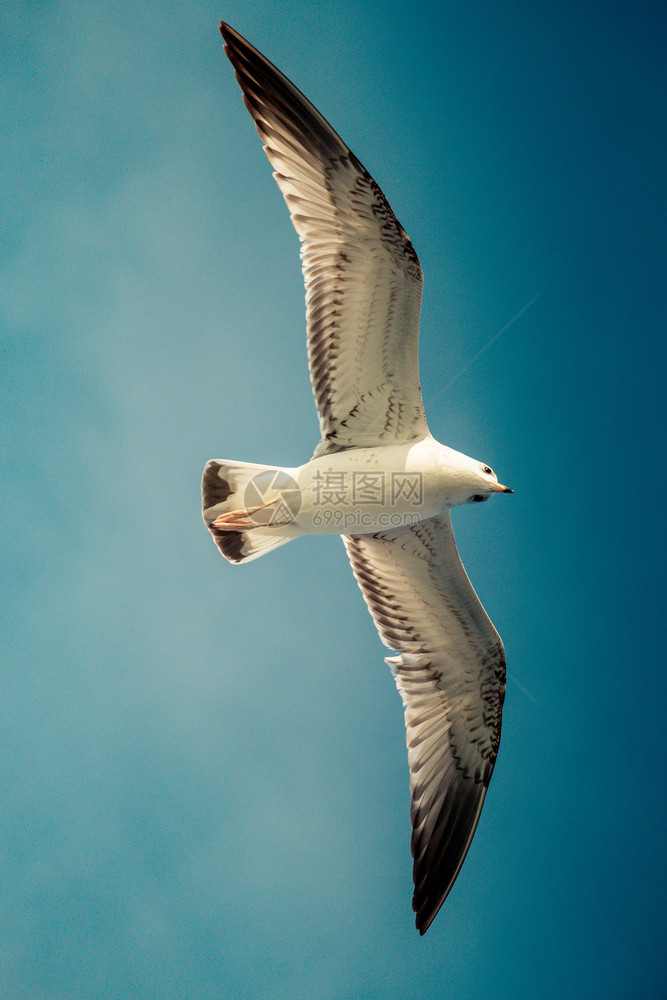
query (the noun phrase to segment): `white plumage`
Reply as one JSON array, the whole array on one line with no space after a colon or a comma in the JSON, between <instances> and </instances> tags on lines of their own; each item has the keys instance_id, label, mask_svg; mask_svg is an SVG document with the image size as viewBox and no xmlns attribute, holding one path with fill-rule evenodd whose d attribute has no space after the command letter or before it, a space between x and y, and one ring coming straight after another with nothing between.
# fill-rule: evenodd
<instances>
[{"instance_id":1,"label":"white plumage","mask_svg":"<svg viewBox=\"0 0 667 1000\"><path fill-rule=\"evenodd\" d=\"M318 111L271 63L225 23L220 24L227 52L300 238L306 297L310 373L322 435L312 460L293 470L220 460L207 463L203 483L203 517L223 555L232 562L249 561L301 534L341 533L356 578L383 642L395 653L387 659L404 702L411 787L416 924L422 934L427 929L454 883L474 834L498 752L505 681L504 646L472 588L457 553L448 510L455 504L486 499L494 492L510 492L487 466L437 443L428 433L419 386L417 347L422 274L417 255L377 184ZM323 482L331 487L323 500Z\"/></svg>"}]
</instances>

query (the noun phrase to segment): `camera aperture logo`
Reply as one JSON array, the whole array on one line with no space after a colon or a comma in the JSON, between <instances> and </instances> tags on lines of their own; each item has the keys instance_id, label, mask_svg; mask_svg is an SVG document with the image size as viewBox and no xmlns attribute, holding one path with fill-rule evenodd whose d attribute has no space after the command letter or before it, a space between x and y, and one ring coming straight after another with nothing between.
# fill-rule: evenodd
<instances>
[{"instance_id":1,"label":"camera aperture logo","mask_svg":"<svg viewBox=\"0 0 667 1000\"><path fill-rule=\"evenodd\" d=\"M279 469L273 470L269 469L254 476L247 484L244 491L244 502L250 519L259 526L276 526L290 523L298 516L302 502L301 492L297 483L290 475Z\"/></svg>"}]
</instances>

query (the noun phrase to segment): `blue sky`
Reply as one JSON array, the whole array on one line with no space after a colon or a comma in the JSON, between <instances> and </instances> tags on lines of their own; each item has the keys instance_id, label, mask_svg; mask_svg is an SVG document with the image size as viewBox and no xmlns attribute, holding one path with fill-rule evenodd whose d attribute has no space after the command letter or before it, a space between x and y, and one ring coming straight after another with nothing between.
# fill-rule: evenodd
<instances>
[{"instance_id":1,"label":"blue sky","mask_svg":"<svg viewBox=\"0 0 667 1000\"><path fill-rule=\"evenodd\" d=\"M664 575L658 543L664 519L665 164L665 19L657 4L508 2L416 4L273 2L159 4L17 2L3 9L2 321L3 651L0 996L36 1000L63 998L376 998L516 1000L664 995ZM216 25L223 16L304 89L376 177L420 255L425 274L420 370L428 420L435 437L490 464L517 494L455 512L457 538L468 572L506 644L509 676L501 752L478 832L457 884L427 936L419 940L412 923L407 774L401 704L338 538L302 539L245 568L223 562L200 521L199 481L204 463L213 456L296 466L312 453L318 429L307 374L297 240L226 59ZM470 365L469 361L539 293L539 298Z\"/></svg>"}]
</instances>

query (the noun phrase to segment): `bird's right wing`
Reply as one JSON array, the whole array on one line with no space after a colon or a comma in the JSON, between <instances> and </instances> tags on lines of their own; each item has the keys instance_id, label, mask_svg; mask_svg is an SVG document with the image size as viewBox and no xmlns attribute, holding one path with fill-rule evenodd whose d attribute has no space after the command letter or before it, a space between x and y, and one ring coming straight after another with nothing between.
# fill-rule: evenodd
<instances>
[{"instance_id":1,"label":"bird's right wing","mask_svg":"<svg viewBox=\"0 0 667 1000\"><path fill-rule=\"evenodd\" d=\"M418 367L418 331L422 284L422 271L416 253L378 185L319 112L283 74L226 23L220 23L226 52L234 67L248 109L253 118L302 244L301 253L306 291L309 365L322 437L315 456L350 447L368 447L421 439L428 433L419 386Z\"/></svg>"}]
</instances>

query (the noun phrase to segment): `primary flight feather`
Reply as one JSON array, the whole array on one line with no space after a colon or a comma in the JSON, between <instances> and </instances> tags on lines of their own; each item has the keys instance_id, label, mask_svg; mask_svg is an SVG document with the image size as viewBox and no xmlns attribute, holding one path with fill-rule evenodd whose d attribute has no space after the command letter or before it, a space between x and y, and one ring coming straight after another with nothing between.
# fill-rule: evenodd
<instances>
[{"instance_id":1,"label":"primary flight feather","mask_svg":"<svg viewBox=\"0 0 667 1000\"><path fill-rule=\"evenodd\" d=\"M485 500L494 492L508 492L488 466L436 442L428 431L419 387L418 330L423 274L414 248L375 181L313 105L260 53L225 22L220 25L227 53L300 239L306 298L309 367L322 435L312 459L296 469L214 459L207 464L202 483L204 520L222 554L233 563L248 561L303 534L341 534L357 581L384 644L395 652L387 660L404 703L410 775L414 896L417 929L426 932L457 877L475 831L498 752L505 681L503 644L474 592L457 553L448 510L455 504Z\"/></svg>"}]
</instances>

